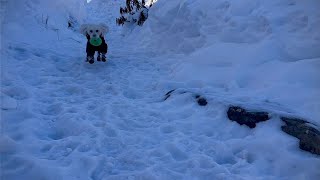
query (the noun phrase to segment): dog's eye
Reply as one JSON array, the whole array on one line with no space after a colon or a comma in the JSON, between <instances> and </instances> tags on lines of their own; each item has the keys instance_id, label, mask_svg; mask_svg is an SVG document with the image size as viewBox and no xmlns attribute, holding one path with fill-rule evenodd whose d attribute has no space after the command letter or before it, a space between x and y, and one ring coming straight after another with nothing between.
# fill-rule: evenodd
<instances>
[{"instance_id":1,"label":"dog's eye","mask_svg":"<svg viewBox=\"0 0 320 180\"><path fill-rule=\"evenodd\" d=\"M96 30L96 32L99 32L99 30Z\"/></svg>"},{"instance_id":2,"label":"dog's eye","mask_svg":"<svg viewBox=\"0 0 320 180\"><path fill-rule=\"evenodd\" d=\"M94 31L90 30L90 34L91 33Z\"/></svg>"}]
</instances>

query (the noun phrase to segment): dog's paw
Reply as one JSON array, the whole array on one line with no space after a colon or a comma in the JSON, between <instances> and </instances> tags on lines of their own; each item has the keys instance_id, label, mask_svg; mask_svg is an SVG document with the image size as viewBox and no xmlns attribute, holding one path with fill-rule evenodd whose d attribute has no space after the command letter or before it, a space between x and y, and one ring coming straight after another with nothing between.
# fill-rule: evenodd
<instances>
[{"instance_id":1,"label":"dog's paw","mask_svg":"<svg viewBox=\"0 0 320 180\"><path fill-rule=\"evenodd\" d=\"M92 56L87 56L87 62L90 62L88 63L93 64L94 62L94 57Z\"/></svg>"},{"instance_id":2,"label":"dog's paw","mask_svg":"<svg viewBox=\"0 0 320 180\"><path fill-rule=\"evenodd\" d=\"M105 62L106 62L106 57L102 57L102 61Z\"/></svg>"}]
</instances>

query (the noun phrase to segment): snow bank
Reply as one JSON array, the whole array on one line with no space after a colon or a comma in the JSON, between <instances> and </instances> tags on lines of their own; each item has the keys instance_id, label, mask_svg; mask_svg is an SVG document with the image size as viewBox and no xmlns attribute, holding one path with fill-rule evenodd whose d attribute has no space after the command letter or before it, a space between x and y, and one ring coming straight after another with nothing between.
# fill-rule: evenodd
<instances>
[{"instance_id":1,"label":"snow bank","mask_svg":"<svg viewBox=\"0 0 320 180\"><path fill-rule=\"evenodd\" d=\"M0 101L1 105L0 121L1 131L0 139L1 167L1 177L12 180L17 179L63 179L59 175L57 168L53 167L48 167L50 163L44 163L43 158L37 159L28 155L31 149L39 150L39 141L34 139L35 134L29 133L31 129L39 129L39 124L44 121L42 117L33 118L34 98L39 96L32 86L46 83L50 77L41 77L40 72L51 72L47 69L53 61L60 61L59 57L65 57L64 61L68 61L68 53L73 52L77 52L80 34L74 32L75 29L68 28L68 22L70 18L80 24L86 17L84 6L85 1L71 0L66 1L62 0L2 0L0 5L1 29L0 33L1 43L0 65L1 77ZM62 53L62 49L70 50Z\"/></svg>"},{"instance_id":2,"label":"snow bank","mask_svg":"<svg viewBox=\"0 0 320 180\"><path fill-rule=\"evenodd\" d=\"M297 1L293 0L267 1L260 0L228 1L175 0L176 1L159 1L149 10L149 18L142 28L136 27L128 37L128 41L133 42L145 51L161 55L166 54L182 54L176 58L172 58L176 65L172 67L172 79L186 83L191 88L203 88L222 89L227 93L232 94L232 98L236 101L245 97L251 97L255 103L265 104L265 102L277 104L283 107L288 107L294 115L301 115L319 123L320 111L320 78L318 70L320 69L320 35L318 31L320 27L320 13L317 9L320 5L317 0Z\"/></svg>"},{"instance_id":3,"label":"snow bank","mask_svg":"<svg viewBox=\"0 0 320 180\"><path fill-rule=\"evenodd\" d=\"M85 1L70 0L66 1L60 0L54 1L44 0L46 1L28 0L13 0L11 1L5 1L2 14L5 17L2 21L3 27L2 37L3 35L2 44L4 45L17 42L35 46L47 47L53 43L57 45L70 37L75 37L68 30L68 22L70 19L77 22L76 26L86 18L85 6ZM6 41L10 39L10 42Z\"/></svg>"},{"instance_id":4,"label":"snow bank","mask_svg":"<svg viewBox=\"0 0 320 180\"><path fill-rule=\"evenodd\" d=\"M304 58L313 58L319 56L319 51L316 51L316 47L320 45L317 31L320 23L319 13L316 8L319 3L315 0L310 0L301 2L293 0L283 0L275 2L257 1L253 0L237 1L221 1L223 0L209 1L176 0L171 2L163 1L159 1L149 10L149 18L142 28L136 27L130 38L142 41L139 45L158 52L190 53L199 48L222 42L227 43L254 43L263 41L265 39L275 39L285 52L291 56L287 57L297 59L307 56ZM309 52L298 52L295 50L301 50L302 47Z\"/></svg>"}]
</instances>

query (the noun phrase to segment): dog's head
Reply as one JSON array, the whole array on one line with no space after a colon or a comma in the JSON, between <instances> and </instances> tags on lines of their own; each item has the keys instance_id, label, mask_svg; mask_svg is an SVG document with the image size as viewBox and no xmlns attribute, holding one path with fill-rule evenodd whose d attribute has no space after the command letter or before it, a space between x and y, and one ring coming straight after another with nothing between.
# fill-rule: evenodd
<instances>
[{"instance_id":1,"label":"dog's head","mask_svg":"<svg viewBox=\"0 0 320 180\"><path fill-rule=\"evenodd\" d=\"M107 27L106 25L101 23L102 24L97 25L93 24L85 24L81 25L80 29L80 33L86 36L89 36L91 38L97 38L104 35L105 34L109 31L108 25Z\"/></svg>"}]
</instances>

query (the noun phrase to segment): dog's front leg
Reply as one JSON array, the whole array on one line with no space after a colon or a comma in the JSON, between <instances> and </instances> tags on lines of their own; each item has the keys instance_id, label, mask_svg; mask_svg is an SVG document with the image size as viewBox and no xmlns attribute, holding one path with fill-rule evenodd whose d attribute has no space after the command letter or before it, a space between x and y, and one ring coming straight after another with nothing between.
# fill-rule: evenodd
<instances>
[{"instance_id":1,"label":"dog's front leg","mask_svg":"<svg viewBox=\"0 0 320 180\"><path fill-rule=\"evenodd\" d=\"M87 55L87 60L85 60L91 64L95 63L94 62L94 56Z\"/></svg>"},{"instance_id":2,"label":"dog's front leg","mask_svg":"<svg viewBox=\"0 0 320 180\"><path fill-rule=\"evenodd\" d=\"M93 47L91 46L89 42L88 41L86 50L87 54L87 59L85 60L91 64L95 63L94 62L94 57L95 51Z\"/></svg>"}]
</instances>

